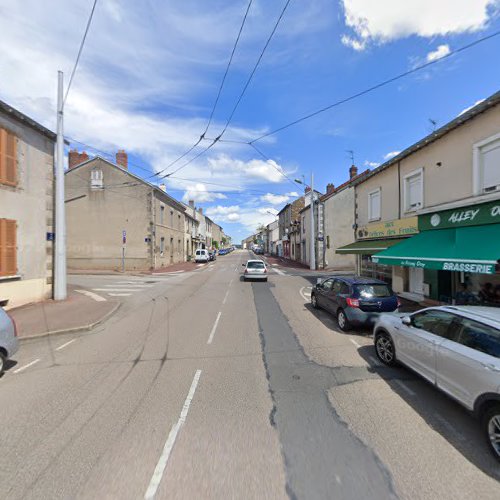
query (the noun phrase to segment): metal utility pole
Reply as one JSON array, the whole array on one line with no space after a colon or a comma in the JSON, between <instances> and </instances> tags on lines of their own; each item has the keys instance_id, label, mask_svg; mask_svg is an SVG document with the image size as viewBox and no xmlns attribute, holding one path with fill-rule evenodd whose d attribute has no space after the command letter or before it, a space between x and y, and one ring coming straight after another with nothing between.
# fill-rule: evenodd
<instances>
[{"instance_id":1,"label":"metal utility pole","mask_svg":"<svg viewBox=\"0 0 500 500\"><path fill-rule=\"evenodd\" d=\"M55 156L55 252L54 281L54 300L64 300L67 296L66 245L65 197L64 164L64 146L63 123L63 73L59 70L58 76L57 117L57 138Z\"/></svg>"},{"instance_id":2,"label":"metal utility pole","mask_svg":"<svg viewBox=\"0 0 500 500\"><path fill-rule=\"evenodd\" d=\"M314 219L315 221L314 214L314 183L313 174L311 171L311 186L310 184L311 192L310 203L311 219L310 242L310 270L316 270L315 253L315 232Z\"/></svg>"}]
</instances>

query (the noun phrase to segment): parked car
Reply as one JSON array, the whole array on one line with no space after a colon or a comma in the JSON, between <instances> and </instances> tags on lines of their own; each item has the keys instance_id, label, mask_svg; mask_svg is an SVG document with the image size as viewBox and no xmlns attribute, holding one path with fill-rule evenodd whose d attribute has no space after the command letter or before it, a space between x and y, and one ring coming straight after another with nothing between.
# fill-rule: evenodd
<instances>
[{"instance_id":1,"label":"parked car","mask_svg":"<svg viewBox=\"0 0 500 500\"><path fill-rule=\"evenodd\" d=\"M209 254L208 250L204 249L197 249L195 253L195 262L198 263L205 263L209 262Z\"/></svg>"},{"instance_id":2,"label":"parked car","mask_svg":"<svg viewBox=\"0 0 500 500\"><path fill-rule=\"evenodd\" d=\"M440 306L421 310L410 315L381 315L374 327L374 340L377 357L387 365L393 365L397 362L404 364L419 374L474 413L480 419L483 432L495 457L500 461L500 309L494 307L472 306Z\"/></svg>"},{"instance_id":3,"label":"parked car","mask_svg":"<svg viewBox=\"0 0 500 500\"><path fill-rule=\"evenodd\" d=\"M16 353L19 347L19 342L17 336L17 328L14 319L5 312L3 308L0 307L0 377L4 372L6 362L12 355Z\"/></svg>"},{"instance_id":4,"label":"parked car","mask_svg":"<svg viewBox=\"0 0 500 500\"><path fill-rule=\"evenodd\" d=\"M253 260L248 260L246 264L241 264L245 269L243 277L245 282L247 279L251 279L262 280L267 281L267 267L264 261L260 260L256 260L252 259Z\"/></svg>"},{"instance_id":5,"label":"parked car","mask_svg":"<svg viewBox=\"0 0 500 500\"><path fill-rule=\"evenodd\" d=\"M216 252L214 249L213 251L209 251L209 261L215 261L216 259Z\"/></svg>"},{"instance_id":6,"label":"parked car","mask_svg":"<svg viewBox=\"0 0 500 500\"><path fill-rule=\"evenodd\" d=\"M319 281L313 289L311 295L311 303L314 308L322 308L330 312L336 317L341 330L347 331L353 327L367 326L372 325L382 312L391 312L396 311L400 304L397 296L388 284L380 280L373 279L356 276L333 276Z\"/></svg>"}]
</instances>

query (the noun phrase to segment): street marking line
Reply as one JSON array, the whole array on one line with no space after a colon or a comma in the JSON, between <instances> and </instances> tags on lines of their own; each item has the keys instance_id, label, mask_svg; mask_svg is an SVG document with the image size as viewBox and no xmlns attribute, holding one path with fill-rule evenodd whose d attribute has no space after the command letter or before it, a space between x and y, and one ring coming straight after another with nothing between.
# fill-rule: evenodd
<instances>
[{"instance_id":1,"label":"street marking line","mask_svg":"<svg viewBox=\"0 0 500 500\"><path fill-rule=\"evenodd\" d=\"M94 291L114 292L134 292L141 291L141 289L137 288L93 288Z\"/></svg>"},{"instance_id":2,"label":"street marking line","mask_svg":"<svg viewBox=\"0 0 500 500\"><path fill-rule=\"evenodd\" d=\"M406 392L411 396L416 396L416 393L411 389L403 382L400 380L394 380L395 383L399 386Z\"/></svg>"},{"instance_id":3,"label":"street marking line","mask_svg":"<svg viewBox=\"0 0 500 500\"><path fill-rule=\"evenodd\" d=\"M311 297L311 293L310 291L306 296L305 290L311 288L311 290L312 292L312 287L301 287L299 291L299 293L301 296L305 301L309 301Z\"/></svg>"},{"instance_id":4,"label":"street marking line","mask_svg":"<svg viewBox=\"0 0 500 500\"><path fill-rule=\"evenodd\" d=\"M121 297L125 297L133 295L130 293L108 293L108 295L112 296Z\"/></svg>"},{"instance_id":5,"label":"street marking line","mask_svg":"<svg viewBox=\"0 0 500 500\"><path fill-rule=\"evenodd\" d=\"M134 288L139 289L155 287L154 286L153 284L113 284L111 285L103 285L106 287L126 288Z\"/></svg>"},{"instance_id":6,"label":"street marking line","mask_svg":"<svg viewBox=\"0 0 500 500\"><path fill-rule=\"evenodd\" d=\"M33 361L13 371L14 375L15 374L19 373L30 367L34 365L40 361L40 358L38 358Z\"/></svg>"},{"instance_id":7,"label":"street marking line","mask_svg":"<svg viewBox=\"0 0 500 500\"><path fill-rule=\"evenodd\" d=\"M226 292L225 296L222 303L223 305L225 304L228 297L229 292L229 288Z\"/></svg>"},{"instance_id":8,"label":"street marking line","mask_svg":"<svg viewBox=\"0 0 500 500\"><path fill-rule=\"evenodd\" d=\"M99 295L89 291L85 290L75 290L75 291L91 298L96 301L100 302L101 301L107 301L107 299Z\"/></svg>"},{"instance_id":9,"label":"street marking line","mask_svg":"<svg viewBox=\"0 0 500 500\"><path fill-rule=\"evenodd\" d=\"M61 350L71 344L77 340L75 339L73 339L61 345L54 350L58 351Z\"/></svg>"},{"instance_id":10,"label":"street marking line","mask_svg":"<svg viewBox=\"0 0 500 500\"><path fill-rule=\"evenodd\" d=\"M217 326L221 316L221 312L219 311L215 322L214 324L208 340L207 343L207 344L211 344L213 340Z\"/></svg>"},{"instance_id":11,"label":"street marking line","mask_svg":"<svg viewBox=\"0 0 500 500\"><path fill-rule=\"evenodd\" d=\"M279 269L275 268L272 269L278 274L282 276L286 276L286 273L284 272Z\"/></svg>"},{"instance_id":12,"label":"street marking line","mask_svg":"<svg viewBox=\"0 0 500 500\"><path fill-rule=\"evenodd\" d=\"M179 419L172 427L169 434L160 457L154 471L148 487L144 496L144 500L149 500L154 498L162 478L172 450L179 432L186 421L187 415L202 372L201 370L197 370L195 374L189 391L183 406Z\"/></svg>"},{"instance_id":13,"label":"street marking line","mask_svg":"<svg viewBox=\"0 0 500 500\"><path fill-rule=\"evenodd\" d=\"M361 346L357 341L351 338L349 340L358 348L362 347Z\"/></svg>"}]
</instances>

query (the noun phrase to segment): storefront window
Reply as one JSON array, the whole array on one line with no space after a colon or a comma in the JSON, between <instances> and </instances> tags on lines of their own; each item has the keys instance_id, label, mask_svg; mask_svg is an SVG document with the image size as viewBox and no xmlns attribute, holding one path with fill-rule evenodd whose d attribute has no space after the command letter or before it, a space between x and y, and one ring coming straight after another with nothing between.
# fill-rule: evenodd
<instances>
[{"instance_id":1,"label":"storefront window","mask_svg":"<svg viewBox=\"0 0 500 500\"><path fill-rule=\"evenodd\" d=\"M491 275L468 273L454 273L456 276L456 286L457 291L455 295L455 303L458 305L470 304L471 305L482 305L500 307L500 274Z\"/></svg>"},{"instance_id":2,"label":"storefront window","mask_svg":"<svg viewBox=\"0 0 500 500\"><path fill-rule=\"evenodd\" d=\"M366 277L378 279L383 281L392 286L392 266L380 264L373 263L370 255L361 255L361 276Z\"/></svg>"}]
</instances>

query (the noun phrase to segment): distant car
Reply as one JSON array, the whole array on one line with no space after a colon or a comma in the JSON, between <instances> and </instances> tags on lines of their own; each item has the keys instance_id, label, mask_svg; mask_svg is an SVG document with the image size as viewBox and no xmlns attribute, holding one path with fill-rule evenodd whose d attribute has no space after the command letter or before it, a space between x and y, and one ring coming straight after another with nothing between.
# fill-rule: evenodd
<instances>
[{"instance_id":1,"label":"distant car","mask_svg":"<svg viewBox=\"0 0 500 500\"><path fill-rule=\"evenodd\" d=\"M197 249L195 253L195 262L198 263L205 263L209 262L209 254L208 250L204 249Z\"/></svg>"},{"instance_id":2,"label":"distant car","mask_svg":"<svg viewBox=\"0 0 500 500\"><path fill-rule=\"evenodd\" d=\"M340 330L347 331L354 327L371 326L382 312L395 312L399 306L399 300L388 284L380 280L355 276L334 276L319 281L311 292L311 303L314 308L322 308L332 313L337 319Z\"/></svg>"},{"instance_id":3,"label":"distant car","mask_svg":"<svg viewBox=\"0 0 500 500\"><path fill-rule=\"evenodd\" d=\"M483 433L495 457L500 461L500 308L475 306L443 306L424 309L409 315L381 315L374 327L374 339L376 354L383 363L390 365L400 362L418 373L444 392L452 397L480 418Z\"/></svg>"},{"instance_id":4,"label":"distant car","mask_svg":"<svg viewBox=\"0 0 500 500\"><path fill-rule=\"evenodd\" d=\"M245 269L243 277L245 282L247 279L251 279L262 280L267 281L267 267L264 261L260 260L255 260L251 259L253 260L248 260L246 264L241 264Z\"/></svg>"},{"instance_id":5,"label":"distant car","mask_svg":"<svg viewBox=\"0 0 500 500\"><path fill-rule=\"evenodd\" d=\"M19 342L17 336L17 328L14 319L5 312L3 308L0 307L0 377L4 372L6 362L12 355L16 353L19 347Z\"/></svg>"},{"instance_id":6,"label":"distant car","mask_svg":"<svg viewBox=\"0 0 500 500\"><path fill-rule=\"evenodd\" d=\"M264 249L262 247L258 246L256 246L254 250L253 250L256 255L263 255L264 253Z\"/></svg>"},{"instance_id":7,"label":"distant car","mask_svg":"<svg viewBox=\"0 0 500 500\"><path fill-rule=\"evenodd\" d=\"M216 259L216 252L214 249L213 251L209 251L209 260L211 261L215 261Z\"/></svg>"}]
</instances>

